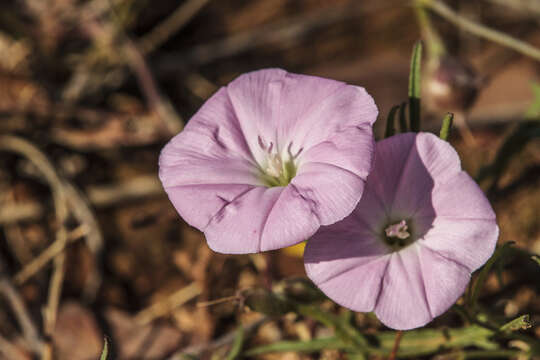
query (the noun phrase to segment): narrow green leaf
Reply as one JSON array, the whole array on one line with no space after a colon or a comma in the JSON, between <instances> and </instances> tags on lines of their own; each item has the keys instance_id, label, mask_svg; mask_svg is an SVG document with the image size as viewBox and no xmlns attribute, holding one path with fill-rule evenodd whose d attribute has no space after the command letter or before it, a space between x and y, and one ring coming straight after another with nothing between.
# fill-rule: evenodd
<instances>
[{"instance_id":1,"label":"narrow green leaf","mask_svg":"<svg viewBox=\"0 0 540 360\"><path fill-rule=\"evenodd\" d=\"M388 115L386 124L386 128L384 137L387 138L393 136L395 133L395 116L397 112L400 107L399 105L394 105L391 109Z\"/></svg>"},{"instance_id":2,"label":"narrow green leaf","mask_svg":"<svg viewBox=\"0 0 540 360\"><path fill-rule=\"evenodd\" d=\"M241 353L244 341L244 330L242 326L241 326L237 329L235 338L230 351L227 356L226 360L233 360L237 359L240 354Z\"/></svg>"},{"instance_id":3,"label":"narrow green leaf","mask_svg":"<svg viewBox=\"0 0 540 360\"><path fill-rule=\"evenodd\" d=\"M528 109L525 115L526 120L527 119L540 120L540 84L538 83L533 83L531 86L533 94L534 100L533 98L533 102Z\"/></svg>"},{"instance_id":4,"label":"narrow green leaf","mask_svg":"<svg viewBox=\"0 0 540 360\"><path fill-rule=\"evenodd\" d=\"M540 257L536 255L534 255L530 258L534 261L540 266Z\"/></svg>"},{"instance_id":5,"label":"narrow green leaf","mask_svg":"<svg viewBox=\"0 0 540 360\"><path fill-rule=\"evenodd\" d=\"M451 113L447 113L444 118L442 124L442 126L440 132L440 138L443 140L447 141L450 134L451 129L453 122L454 115Z\"/></svg>"},{"instance_id":6,"label":"narrow green leaf","mask_svg":"<svg viewBox=\"0 0 540 360\"><path fill-rule=\"evenodd\" d=\"M472 287L470 295L468 304L470 310L475 311L477 305L477 301L480 293L483 287L489 273L491 269L495 263L507 250L514 242L507 242L498 248L492 256L481 269L476 281Z\"/></svg>"},{"instance_id":7,"label":"narrow green leaf","mask_svg":"<svg viewBox=\"0 0 540 360\"><path fill-rule=\"evenodd\" d=\"M337 337L328 337L330 338L315 339L307 341L283 341L277 342L267 345L256 347L244 352L244 356L252 356L274 352L289 352L287 351L310 353L321 351L325 349L330 349L347 350L351 348Z\"/></svg>"},{"instance_id":8,"label":"narrow green leaf","mask_svg":"<svg viewBox=\"0 0 540 360\"><path fill-rule=\"evenodd\" d=\"M422 46L422 42L417 40L412 53L410 69L408 94L409 98L409 117L411 130L415 132L420 131L420 108L421 86L421 68Z\"/></svg>"},{"instance_id":9,"label":"narrow green leaf","mask_svg":"<svg viewBox=\"0 0 540 360\"><path fill-rule=\"evenodd\" d=\"M102 352L100 358L100 360L107 360L108 358L109 346L108 341L106 337L104 337L104 343Z\"/></svg>"},{"instance_id":10,"label":"narrow green leaf","mask_svg":"<svg viewBox=\"0 0 540 360\"><path fill-rule=\"evenodd\" d=\"M408 130L407 122L406 117L406 112L405 112L407 104L408 103L404 102L400 105L399 112L399 116L400 132L403 133L407 132Z\"/></svg>"},{"instance_id":11,"label":"narrow green leaf","mask_svg":"<svg viewBox=\"0 0 540 360\"><path fill-rule=\"evenodd\" d=\"M512 134L507 137L504 142L498 150L494 161L488 166L481 168L477 177L477 181L480 182L491 176L493 177L492 188L496 188L499 179L503 174L513 157L519 153L525 147L529 141L540 137L540 122L536 120L521 123Z\"/></svg>"},{"instance_id":12,"label":"narrow green leaf","mask_svg":"<svg viewBox=\"0 0 540 360\"><path fill-rule=\"evenodd\" d=\"M499 330L502 332L511 332L519 330L531 328L532 324L530 320L530 316L527 314L519 317L501 326Z\"/></svg>"},{"instance_id":13,"label":"narrow green leaf","mask_svg":"<svg viewBox=\"0 0 540 360\"><path fill-rule=\"evenodd\" d=\"M353 345L356 350L360 352L366 351L368 347L368 342L358 330L349 323L345 321L340 317L330 313L322 311L319 306L303 305L298 305L298 311L301 315L308 316L320 322L326 326L335 329L336 334L344 343Z\"/></svg>"}]
</instances>

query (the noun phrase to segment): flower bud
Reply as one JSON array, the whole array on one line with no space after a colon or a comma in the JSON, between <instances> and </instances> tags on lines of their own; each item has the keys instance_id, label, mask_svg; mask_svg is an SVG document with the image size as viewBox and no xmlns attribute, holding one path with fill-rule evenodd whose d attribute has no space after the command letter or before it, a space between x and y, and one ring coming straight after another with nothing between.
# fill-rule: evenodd
<instances>
[{"instance_id":1,"label":"flower bud","mask_svg":"<svg viewBox=\"0 0 540 360\"><path fill-rule=\"evenodd\" d=\"M477 97L480 88L483 82L473 68L468 64L452 56L444 56L440 60L432 62L428 67L428 73L423 88L425 92L424 96L428 105L433 111L444 112L463 112L471 108Z\"/></svg>"},{"instance_id":2,"label":"flower bud","mask_svg":"<svg viewBox=\"0 0 540 360\"><path fill-rule=\"evenodd\" d=\"M294 306L284 298L264 288L254 288L246 291L245 296L244 304L254 311L273 317L281 316L293 310Z\"/></svg>"}]
</instances>

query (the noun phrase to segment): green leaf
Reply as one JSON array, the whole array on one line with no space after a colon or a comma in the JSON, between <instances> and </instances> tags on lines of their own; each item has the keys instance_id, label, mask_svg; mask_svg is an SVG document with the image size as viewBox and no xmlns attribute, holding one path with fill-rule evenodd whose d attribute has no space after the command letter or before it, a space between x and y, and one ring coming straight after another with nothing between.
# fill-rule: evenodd
<instances>
[{"instance_id":1,"label":"green leaf","mask_svg":"<svg viewBox=\"0 0 540 360\"><path fill-rule=\"evenodd\" d=\"M540 120L540 84L536 83L532 83L531 86L534 98L533 102L528 109L525 115L526 120L527 119L533 119Z\"/></svg>"},{"instance_id":2,"label":"green leaf","mask_svg":"<svg viewBox=\"0 0 540 360\"><path fill-rule=\"evenodd\" d=\"M507 250L514 242L507 242L498 248L492 256L481 269L477 278L471 290L468 303L470 309L474 313L476 309L477 305L477 301L480 293L484 285L488 275L491 269L495 263Z\"/></svg>"},{"instance_id":3,"label":"green leaf","mask_svg":"<svg viewBox=\"0 0 540 360\"><path fill-rule=\"evenodd\" d=\"M447 113L443 120L440 132L440 138L443 140L447 141L450 134L451 129L453 122L454 115L451 113Z\"/></svg>"},{"instance_id":4,"label":"green leaf","mask_svg":"<svg viewBox=\"0 0 540 360\"><path fill-rule=\"evenodd\" d=\"M274 352L286 352L291 351L295 352L312 353L321 351L325 349L332 349L345 350L350 349L350 346L346 345L343 341L336 337L331 337L327 338L315 339L307 341L283 341L277 342L267 345L256 347L244 352L245 356L252 356Z\"/></svg>"},{"instance_id":5,"label":"green leaf","mask_svg":"<svg viewBox=\"0 0 540 360\"><path fill-rule=\"evenodd\" d=\"M499 330L502 332L511 332L519 330L531 328L532 324L530 320L530 316L527 314L519 317L501 326Z\"/></svg>"},{"instance_id":6,"label":"green leaf","mask_svg":"<svg viewBox=\"0 0 540 360\"><path fill-rule=\"evenodd\" d=\"M345 320L340 317L330 313L322 311L319 306L303 305L298 305L298 312L302 315L310 317L320 322L330 328L334 328L337 336L345 343L353 346L358 352L365 352L368 348L368 342L358 330Z\"/></svg>"},{"instance_id":7,"label":"green leaf","mask_svg":"<svg viewBox=\"0 0 540 360\"><path fill-rule=\"evenodd\" d=\"M407 132L408 130L407 122L406 118L406 114L405 112L407 104L406 102L403 102L400 107L399 110L399 116L400 132L403 133Z\"/></svg>"},{"instance_id":8,"label":"green leaf","mask_svg":"<svg viewBox=\"0 0 540 360\"><path fill-rule=\"evenodd\" d=\"M534 261L540 266L540 257L536 255L534 255L530 258Z\"/></svg>"},{"instance_id":9,"label":"green leaf","mask_svg":"<svg viewBox=\"0 0 540 360\"><path fill-rule=\"evenodd\" d=\"M385 133L384 137L387 138L393 136L395 133L395 116L397 112L400 107L399 105L394 105L391 109L388 115L387 120Z\"/></svg>"},{"instance_id":10,"label":"green leaf","mask_svg":"<svg viewBox=\"0 0 540 360\"><path fill-rule=\"evenodd\" d=\"M104 337L104 343L102 352L100 358L100 360L107 360L108 358L109 346L108 341L106 337Z\"/></svg>"},{"instance_id":11,"label":"green leaf","mask_svg":"<svg viewBox=\"0 0 540 360\"><path fill-rule=\"evenodd\" d=\"M529 121L520 124L512 134L507 137L499 149L494 161L488 166L481 168L477 177L477 181L480 182L491 176L493 177L492 188L495 189L499 179L503 174L514 155L518 154L530 140L540 137L540 121Z\"/></svg>"},{"instance_id":12,"label":"green leaf","mask_svg":"<svg viewBox=\"0 0 540 360\"><path fill-rule=\"evenodd\" d=\"M411 130L415 132L420 131L420 108L421 86L421 68L422 46L422 41L417 41L413 49L410 66L409 83L408 95L409 97L409 117Z\"/></svg>"},{"instance_id":13,"label":"green leaf","mask_svg":"<svg viewBox=\"0 0 540 360\"><path fill-rule=\"evenodd\" d=\"M244 330L242 326L241 326L237 329L235 338L232 346L231 349L226 358L228 360L233 360L237 359L241 352L244 341Z\"/></svg>"}]
</instances>

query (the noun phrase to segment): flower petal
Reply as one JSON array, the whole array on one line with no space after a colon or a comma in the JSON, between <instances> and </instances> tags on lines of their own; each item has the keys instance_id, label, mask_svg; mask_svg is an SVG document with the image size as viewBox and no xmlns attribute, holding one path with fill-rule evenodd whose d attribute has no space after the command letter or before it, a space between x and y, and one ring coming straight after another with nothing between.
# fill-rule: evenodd
<instances>
[{"instance_id":1,"label":"flower petal","mask_svg":"<svg viewBox=\"0 0 540 360\"><path fill-rule=\"evenodd\" d=\"M353 217L349 217L336 225L321 228L307 243L304 255L305 268L308 276L326 295L339 304L357 311L372 311L374 307L380 290L382 278L386 268L389 257L384 255L389 251L378 241L370 230L357 223Z\"/></svg>"},{"instance_id":2,"label":"flower petal","mask_svg":"<svg viewBox=\"0 0 540 360\"><path fill-rule=\"evenodd\" d=\"M331 164L311 162L312 163L303 164L298 173L292 180L290 186L294 186L302 197L312 202L314 211L317 215L321 225L327 225L332 224L344 218L352 212L360 199L364 188L365 181L357 175L339 167Z\"/></svg>"},{"instance_id":3,"label":"flower petal","mask_svg":"<svg viewBox=\"0 0 540 360\"><path fill-rule=\"evenodd\" d=\"M303 164L307 164L311 162L318 162L337 166L350 172L355 174L361 178L366 180L371 168L372 156L375 147L373 138L371 125L361 125L363 126L351 127L346 131L337 133L326 140L312 147L301 154L298 166L301 168Z\"/></svg>"},{"instance_id":4,"label":"flower petal","mask_svg":"<svg viewBox=\"0 0 540 360\"><path fill-rule=\"evenodd\" d=\"M435 317L441 315L449 309L464 292L470 279L470 270L462 265L435 252L423 246L419 246L419 256L424 284L430 312Z\"/></svg>"},{"instance_id":5,"label":"flower petal","mask_svg":"<svg viewBox=\"0 0 540 360\"><path fill-rule=\"evenodd\" d=\"M433 319L433 315L431 314L423 278L422 269L418 254L418 247L415 243L408 247L391 255L388 267L384 276L382 288L375 309L375 313L382 323L391 328L401 330L406 330L416 328L425 325Z\"/></svg>"},{"instance_id":6,"label":"flower petal","mask_svg":"<svg viewBox=\"0 0 540 360\"><path fill-rule=\"evenodd\" d=\"M283 144L293 143L297 150L302 147L306 150L324 141L336 134L345 132L356 127L370 128L377 118L378 110L373 99L364 88L349 85L331 80L311 76L288 74L284 80L282 91L280 111L280 137ZM309 94L309 96L304 96L300 94Z\"/></svg>"},{"instance_id":7,"label":"flower petal","mask_svg":"<svg viewBox=\"0 0 540 360\"><path fill-rule=\"evenodd\" d=\"M206 102L203 106L190 120L183 131L174 137L162 150L159 161L159 175L166 191L169 187L182 185L205 184L244 184L259 185L260 181L257 176L257 169L243 135L237 119L227 94L226 89L222 88Z\"/></svg>"},{"instance_id":8,"label":"flower petal","mask_svg":"<svg viewBox=\"0 0 540 360\"><path fill-rule=\"evenodd\" d=\"M223 207L236 198L254 187L250 185L218 184L197 184L193 185L185 185L175 186L167 188L167 193L170 200L181 217L190 225L202 230L207 226L210 221Z\"/></svg>"},{"instance_id":9,"label":"flower petal","mask_svg":"<svg viewBox=\"0 0 540 360\"><path fill-rule=\"evenodd\" d=\"M216 252L234 254L253 253L261 251L261 233L267 220L268 216L284 189L280 187L269 188L255 187L240 196L227 203L211 220L204 231L209 247Z\"/></svg>"},{"instance_id":10,"label":"flower petal","mask_svg":"<svg viewBox=\"0 0 540 360\"><path fill-rule=\"evenodd\" d=\"M496 216L488 200L481 189L471 177L463 171L461 171L448 179L444 184L436 185L431 194L430 200L436 216L457 220L458 219L476 219L495 220ZM431 216L431 210L422 207L415 215L419 217L426 216ZM456 191L448 191L449 187L460 190Z\"/></svg>"},{"instance_id":11,"label":"flower petal","mask_svg":"<svg viewBox=\"0 0 540 360\"><path fill-rule=\"evenodd\" d=\"M250 149L258 163L262 163L266 154L259 144L259 136L267 146L271 142L281 152L286 151L291 143L291 152L295 154L303 148L305 150L326 140L333 135L358 126L371 126L377 118L378 110L371 96L362 88L348 85L342 82L312 76L292 74L280 69L266 69L241 75L227 86L227 90Z\"/></svg>"},{"instance_id":12,"label":"flower petal","mask_svg":"<svg viewBox=\"0 0 540 360\"><path fill-rule=\"evenodd\" d=\"M486 262L493 253L497 241L499 230L496 224L495 220L477 219L459 219L455 220L442 217L437 217L432 223L431 227L422 238L418 242L424 246L439 253L443 256L467 267L471 272L477 269Z\"/></svg>"},{"instance_id":13,"label":"flower petal","mask_svg":"<svg viewBox=\"0 0 540 360\"><path fill-rule=\"evenodd\" d=\"M297 191L295 187L287 186L283 191L271 210L261 231L261 251L273 250L293 245L306 240L316 232L320 228L320 223L310 201L306 201Z\"/></svg>"},{"instance_id":14,"label":"flower petal","mask_svg":"<svg viewBox=\"0 0 540 360\"><path fill-rule=\"evenodd\" d=\"M238 77L227 86L227 92L229 96L241 128L246 138L247 143L254 157L259 164L263 163L266 157L266 153L259 144L259 137L267 147L272 142L275 149L278 145L277 138L279 122L278 111L281 99L282 83L282 79L286 76L287 72L280 69L265 69L244 74Z\"/></svg>"},{"instance_id":15,"label":"flower petal","mask_svg":"<svg viewBox=\"0 0 540 360\"><path fill-rule=\"evenodd\" d=\"M225 204L204 230L209 245L214 251L226 253L252 253L276 249L293 245L303 241L307 239L316 232L320 225L317 216L312 212L311 205L292 187L278 187L268 188L256 187L242 193L237 197Z\"/></svg>"}]
</instances>

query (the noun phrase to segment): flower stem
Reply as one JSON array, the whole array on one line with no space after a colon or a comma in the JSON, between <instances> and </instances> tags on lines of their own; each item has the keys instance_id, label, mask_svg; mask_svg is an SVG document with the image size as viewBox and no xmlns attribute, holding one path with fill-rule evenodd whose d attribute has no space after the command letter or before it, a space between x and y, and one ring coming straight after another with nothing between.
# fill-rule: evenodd
<instances>
[{"instance_id":1,"label":"flower stem","mask_svg":"<svg viewBox=\"0 0 540 360\"><path fill-rule=\"evenodd\" d=\"M540 49L504 33L490 28L481 24L479 24L461 16L441 1L435 0L419 0L420 4L430 9L448 21L460 28L477 36L514 50L524 55L540 61Z\"/></svg>"}]
</instances>

